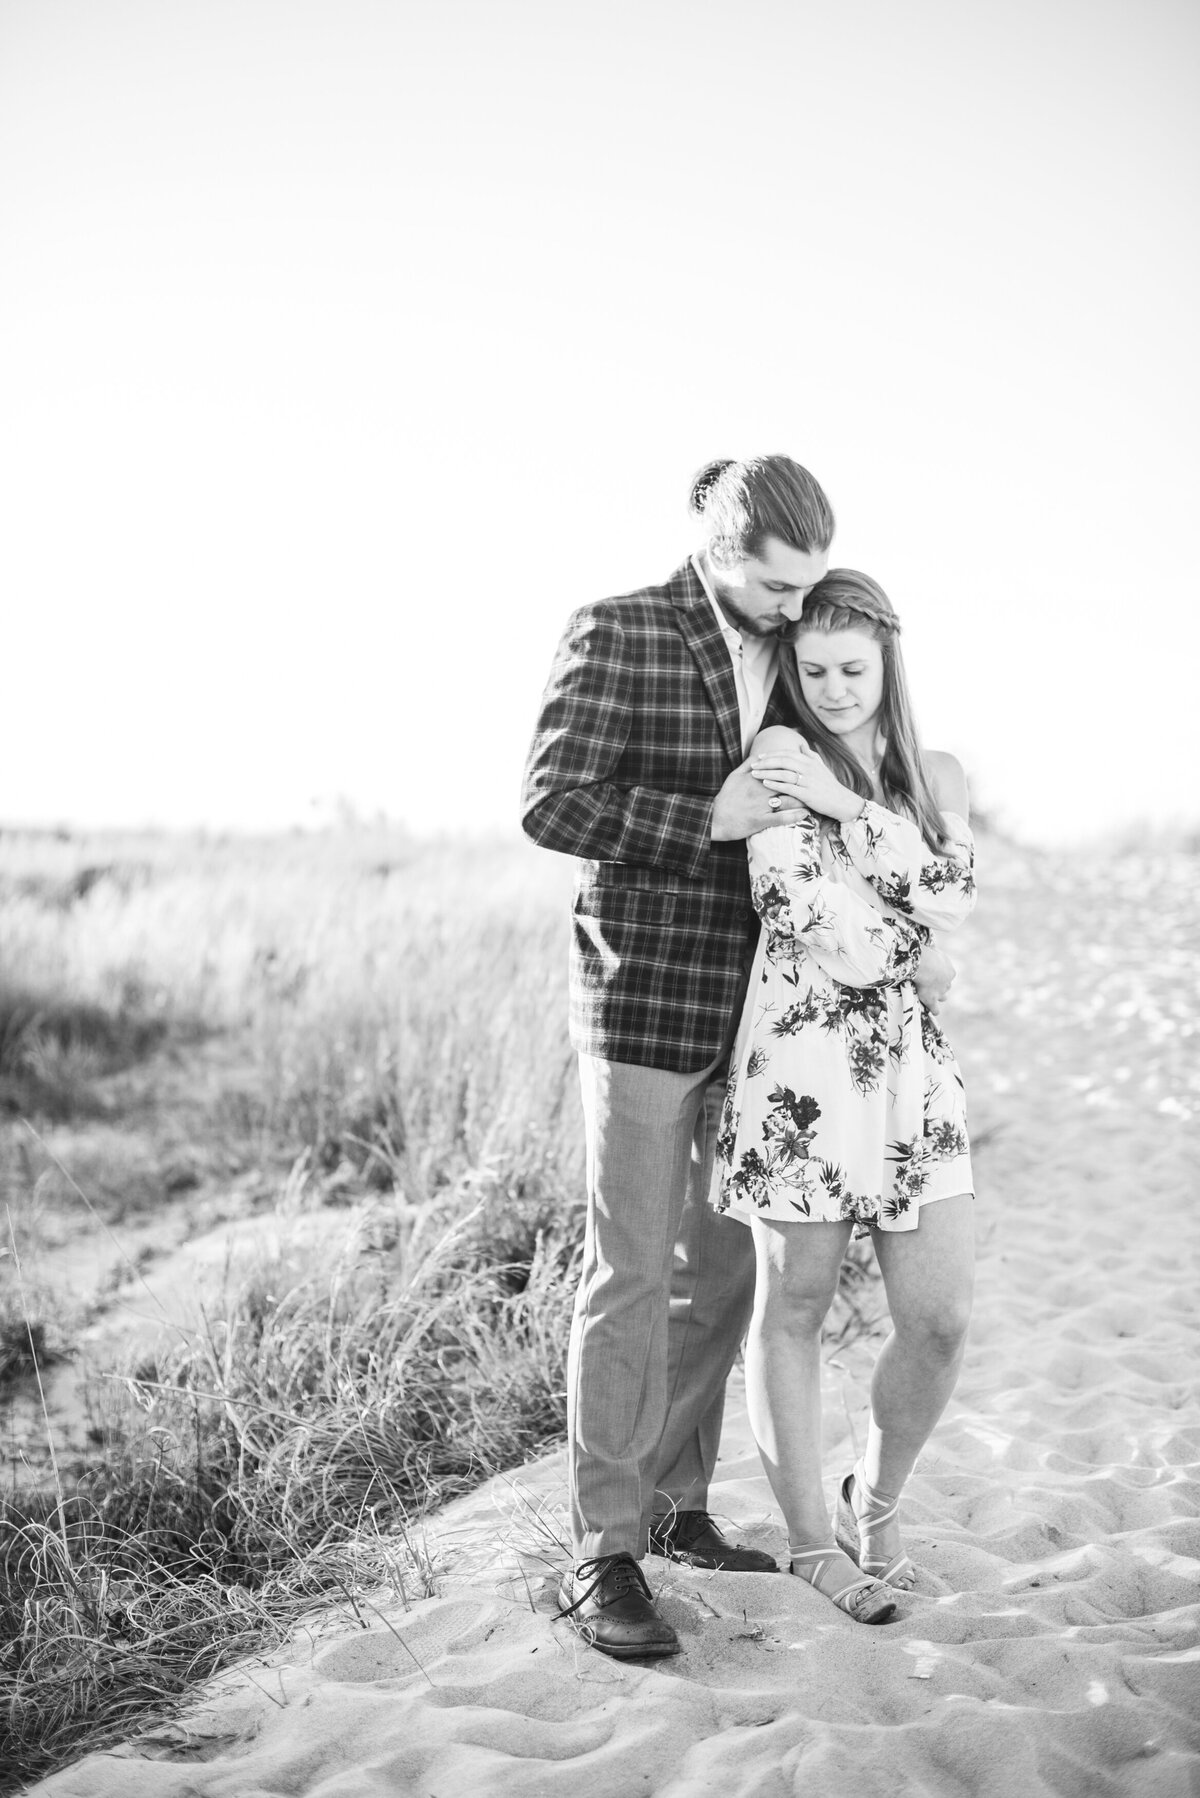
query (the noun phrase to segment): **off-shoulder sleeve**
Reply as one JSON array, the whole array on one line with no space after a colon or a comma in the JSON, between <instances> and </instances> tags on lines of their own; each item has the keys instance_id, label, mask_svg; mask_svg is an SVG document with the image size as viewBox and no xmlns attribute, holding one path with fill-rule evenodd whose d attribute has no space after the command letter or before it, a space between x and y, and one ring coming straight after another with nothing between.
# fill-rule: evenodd
<instances>
[{"instance_id":1,"label":"off-shoulder sleeve","mask_svg":"<svg viewBox=\"0 0 1200 1798\"><path fill-rule=\"evenodd\" d=\"M915 823L868 800L857 818L841 826L841 839L850 863L868 880L885 904L929 929L952 929L963 922L973 909L976 896L973 837L967 822L955 812L942 813L947 839L947 853L939 854L932 851Z\"/></svg>"},{"instance_id":2,"label":"off-shoulder sleeve","mask_svg":"<svg viewBox=\"0 0 1200 1798\"><path fill-rule=\"evenodd\" d=\"M774 958L797 959L807 954L831 978L850 986L897 985L913 975L928 934L915 920L876 909L871 903L825 874L820 858L820 822L807 810L795 822L771 827L750 837L748 844L752 898L768 939L767 953Z\"/></svg>"}]
</instances>

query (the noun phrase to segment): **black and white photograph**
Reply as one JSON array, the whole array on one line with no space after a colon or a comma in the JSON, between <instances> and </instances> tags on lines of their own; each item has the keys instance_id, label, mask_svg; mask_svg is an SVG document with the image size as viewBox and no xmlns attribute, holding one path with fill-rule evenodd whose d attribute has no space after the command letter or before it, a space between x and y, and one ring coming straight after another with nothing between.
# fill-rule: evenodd
<instances>
[{"instance_id":1,"label":"black and white photograph","mask_svg":"<svg viewBox=\"0 0 1200 1798\"><path fill-rule=\"evenodd\" d=\"M0 1798L1194 1798L1200 1791L1200 663L1200 10L1185 0L0 0Z\"/></svg>"}]
</instances>

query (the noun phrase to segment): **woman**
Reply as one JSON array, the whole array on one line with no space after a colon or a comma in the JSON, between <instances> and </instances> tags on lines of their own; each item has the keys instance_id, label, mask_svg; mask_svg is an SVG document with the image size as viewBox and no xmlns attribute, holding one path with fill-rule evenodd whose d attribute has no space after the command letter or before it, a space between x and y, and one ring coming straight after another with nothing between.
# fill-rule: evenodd
<instances>
[{"instance_id":1,"label":"woman","mask_svg":"<svg viewBox=\"0 0 1200 1798\"><path fill-rule=\"evenodd\" d=\"M717 1153L718 1208L748 1223L754 1234L758 1270L755 1307L745 1350L749 1417L788 1530L792 1568L858 1622L885 1623L916 1576L898 1536L897 1507L901 1490L955 1385L969 1316L973 1265L973 1193L961 1076L951 1051L910 977L932 929L952 928L970 912L975 893L965 780L952 756L920 753L897 640L900 623L882 589L866 575L836 569L810 591L781 673L798 713L802 735L775 727L756 739L752 769L774 794L803 804L748 841L752 890L763 927L731 1070ZM835 1541L821 1488L820 1337L849 1238L872 1233L894 1325L875 1366L865 1453L839 1488Z\"/></svg>"}]
</instances>

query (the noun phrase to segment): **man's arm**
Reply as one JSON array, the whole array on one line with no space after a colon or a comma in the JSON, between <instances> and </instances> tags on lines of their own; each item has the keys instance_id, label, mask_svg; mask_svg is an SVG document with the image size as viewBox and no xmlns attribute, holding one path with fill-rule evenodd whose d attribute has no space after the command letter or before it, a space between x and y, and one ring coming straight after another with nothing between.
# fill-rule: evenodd
<instances>
[{"instance_id":1,"label":"man's arm","mask_svg":"<svg viewBox=\"0 0 1200 1798\"><path fill-rule=\"evenodd\" d=\"M956 975L955 965L950 957L932 940L922 951L913 981L918 996L925 1009L935 1014L940 1008L940 1004L948 995Z\"/></svg>"},{"instance_id":2,"label":"man's arm","mask_svg":"<svg viewBox=\"0 0 1200 1798\"><path fill-rule=\"evenodd\" d=\"M713 800L696 794L673 793L643 786L619 787L611 780L630 733L635 676L630 647L619 620L604 607L587 607L572 616L555 658L526 767L522 795L522 823L527 834L543 847L589 858L661 865L695 876L704 869L712 838Z\"/></svg>"},{"instance_id":3,"label":"man's arm","mask_svg":"<svg viewBox=\"0 0 1200 1798\"><path fill-rule=\"evenodd\" d=\"M641 786L617 786L611 779L629 737L636 680L632 653L619 619L602 605L574 613L556 655L526 767L522 798L522 823L527 834L543 847L588 858L658 865L693 876L703 873L712 841L740 840L780 820L769 804L771 794L749 774L748 761L730 773L714 798Z\"/></svg>"}]
</instances>

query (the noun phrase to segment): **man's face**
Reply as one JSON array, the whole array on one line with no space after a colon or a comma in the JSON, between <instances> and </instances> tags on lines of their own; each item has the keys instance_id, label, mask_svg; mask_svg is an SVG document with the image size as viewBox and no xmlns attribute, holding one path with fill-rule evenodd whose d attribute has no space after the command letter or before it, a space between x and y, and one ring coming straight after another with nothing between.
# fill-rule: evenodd
<instances>
[{"instance_id":1,"label":"man's face","mask_svg":"<svg viewBox=\"0 0 1200 1798\"><path fill-rule=\"evenodd\" d=\"M708 559L708 570L719 605L730 622L744 634L765 637L780 632L798 619L807 593L827 572L829 551L808 552L790 547L775 537L766 538L758 555L726 566Z\"/></svg>"}]
</instances>

